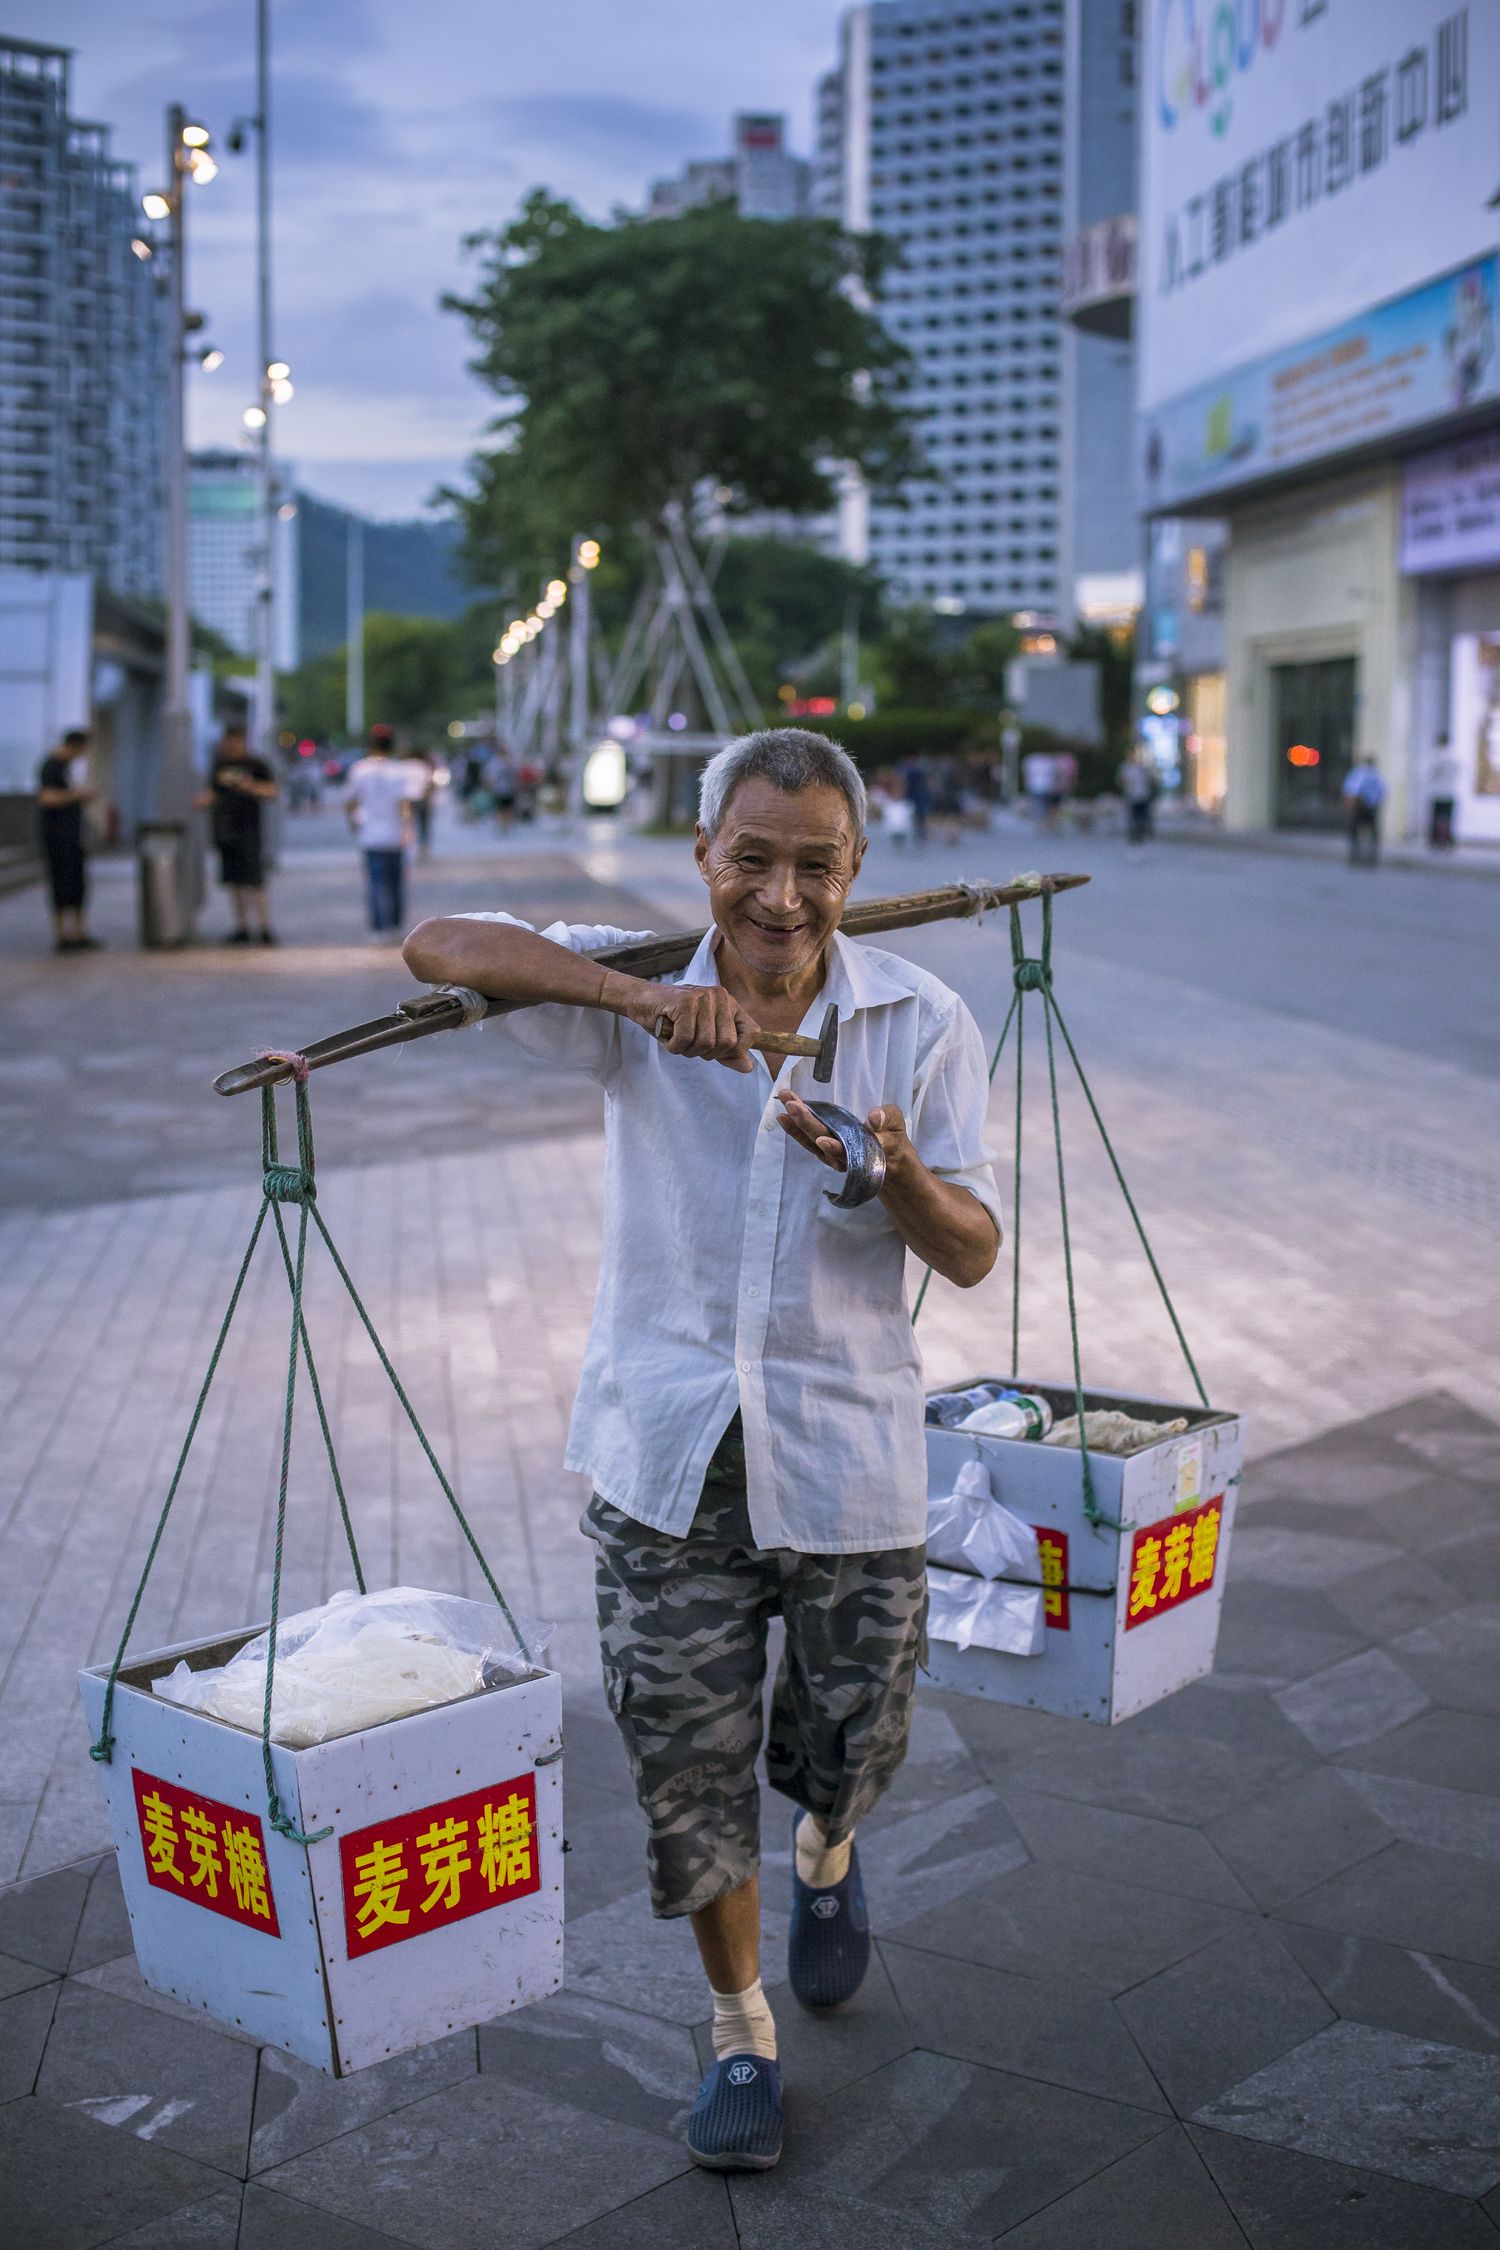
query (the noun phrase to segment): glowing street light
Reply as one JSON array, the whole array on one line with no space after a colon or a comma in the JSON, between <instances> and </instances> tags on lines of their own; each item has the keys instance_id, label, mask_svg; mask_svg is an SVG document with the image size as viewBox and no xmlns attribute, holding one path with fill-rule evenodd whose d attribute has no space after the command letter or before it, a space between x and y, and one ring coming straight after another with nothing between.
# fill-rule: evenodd
<instances>
[{"instance_id":1,"label":"glowing street light","mask_svg":"<svg viewBox=\"0 0 1500 2250\"><path fill-rule=\"evenodd\" d=\"M566 582L558 577L548 583L546 590L547 599L556 607L560 606L567 600L568 590Z\"/></svg>"},{"instance_id":2,"label":"glowing street light","mask_svg":"<svg viewBox=\"0 0 1500 2250\"><path fill-rule=\"evenodd\" d=\"M171 216L173 207L171 199L166 195L158 191L149 191L141 198L141 205L144 215L149 219L160 221L166 220Z\"/></svg>"},{"instance_id":3,"label":"glowing street light","mask_svg":"<svg viewBox=\"0 0 1500 2250\"><path fill-rule=\"evenodd\" d=\"M199 362L202 372L209 374L213 373L224 363L225 353L217 347L208 347L201 353Z\"/></svg>"},{"instance_id":4,"label":"glowing street light","mask_svg":"<svg viewBox=\"0 0 1500 2250\"><path fill-rule=\"evenodd\" d=\"M242 413L242 424L248 431L258 431L266 425L267 417L265 409L259 406L249 406Z\"/></svg>"},{"instance_id":5,"label":"glowing street light","mask_svg":"<svg viewBox=\"0 0 1500 2250\"><path fill-rule=\"evenodd\" d=\"M278 405L286 405L295 395L293 383L285 379L278 379L270 384L270 392L273 402Z\"/></svg>"},{"instance_id":6,"label":"glowing street light","mask_svg":"<svg viewBox=\"0 0 1500 2250\"><path fill-rule=\"evenodd\" d=\"M291 372L289 364L284 361L278 360L271 362L266 369L267 380L273 383L288 379Z\"/></svg>"},{"instance_id":7,"label":"glowing street light","mask_svg":"<svg viewBox=\"0 0 1500 2250\"><path fill-rule=\"evenodd\" d=\"M217 176L219 167L215 161L204 149L194 148L188 157L187 168L195 183L206 186Z\"/></svg>"},{"instance_id":8,"label":"glowing street light","mask_svg":"<svg viewBox=\"0 0 1500 2250\"><path fill-rule=\"evenodd\" d=\"M133 236L130 242L130 247L134 255L143 262L151 260L155 254L154 247L151 242L142 236Z\"/></svg>"},{"instance_id":9,"label":"glowing street light","mask_svg":"<svg viewBox=\"0 0 1500 2250\"><path fill-rule=\"evenodd\" d=\"M587 539L579 543L577 555L578 562L585 570L592 570L598 566L601 558L600 544L595 540Z\"/></svg>"},{"instance_id":10,"label":"glowing street light","mask_svg":"<svg viewBox=\"0 0 1500 2250\"><path fill-rule=\"evenodd\" d=\"M210 144L211 136L207 128L198 123L188 123L183 126L181 133L182 144L187 148L197 150L206 149Z\"/></svg>"}]
</instances>

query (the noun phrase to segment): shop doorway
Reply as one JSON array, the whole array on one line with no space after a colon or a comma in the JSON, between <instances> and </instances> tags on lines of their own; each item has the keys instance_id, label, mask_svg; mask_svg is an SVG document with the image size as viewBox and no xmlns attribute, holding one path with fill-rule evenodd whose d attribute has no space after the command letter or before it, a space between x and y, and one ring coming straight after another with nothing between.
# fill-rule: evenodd
<instances>
[{"instance_id":1,"label":"shop doorway","mask_svg":"<svg viewBox=\"0 0 1500 2250\"><path fill-rule=\"evenodd\" d=\"M1276 825L1281 828L1334 829L1342 824L1341 789L1354 754L1357 666L1352 657L1278 666L1272 668Z\"/></svg>"}]
</instances>

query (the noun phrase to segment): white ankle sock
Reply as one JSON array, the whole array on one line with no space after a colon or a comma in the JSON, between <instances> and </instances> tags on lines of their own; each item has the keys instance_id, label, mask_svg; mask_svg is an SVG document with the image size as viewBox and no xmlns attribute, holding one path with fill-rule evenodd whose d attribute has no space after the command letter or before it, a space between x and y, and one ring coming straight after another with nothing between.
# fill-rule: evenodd
<instances>
[{"instance_id":1,"label":"white ankle sock","mask_svg":"<svg viewBox=\"0 0 1500 2250\"><path fill-rule=\"evenodd\" d=\"M825 1825L814 1815L805 1812L797 1828L795 1853L796 1873L805 1886L815 1889L829 1889L842 1882L848 1872L853 1842L852 1834L837 1846L827 1846Z\"/></svg>"},{"instance_id":2,"label":"white ankle sock","mask_svg":"<svg viewBox=\"0 0 1500 2250\"><path fill-rule=\"evenodd\" d=\"M769 2059L777 2058L775 2021L758 1977L754 1983L740 1993L725 1994L711 1988L714 2009L712 2035L716 2060L737 2053L750 2053Z\"/></svg>"}]
</instances>

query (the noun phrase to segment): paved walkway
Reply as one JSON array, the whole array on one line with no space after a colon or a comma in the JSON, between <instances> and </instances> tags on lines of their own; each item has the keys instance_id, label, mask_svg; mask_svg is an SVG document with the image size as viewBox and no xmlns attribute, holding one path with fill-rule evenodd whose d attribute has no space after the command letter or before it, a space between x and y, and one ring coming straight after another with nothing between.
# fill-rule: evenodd
<instances>
[{"instance_id":1,"label":"paved walkway","mask_svg":"<svg viewBox=\"0 0 1500 2250\"><path fill-rule=\"evenodd\" d=\"M1500 1836L1493 1740L1500 1624L1500 1403L1487 1331L1500 1213L1485 957L1465 918L1480 890L1398 875L1353 892L1344 871L1174 851L1141 868L1104 840L1075 844L1101 879L1059 910L1059 989L1214 1393L1250 1412L1253 1453L1216 1677L1112 1733L925 1693L912 1762L866 1836L883 1964L847 2020L810 2026L779 1996L796 2125L780 2172L727 2189L686 2166L679 2125L700 2064L702 1992L683 1931L650 1924L621 1757L599 1694L579 1484L556 1466L588 1309L598 1225L598 1113L590 1092L559 1084L550 1116L516 1130L524 1088L488 1032L411 1051L397 1155L359 1065L318 1082L322 1206L505 1583L554 1633L568 1703L569 1990L543 2007L335 2085L146 1996L133 1969L72 1682L121 1618L254 1203L250 1119L197 1093L207 1073L262 1041L245 1017L276 997L273 1037L302 1036L383 1004L397 965L306 943L260 974L177 961L193 1075L171 1082L157 963L46 963L99 978L93 1024L118 1031L111 1100L154 1072L167 1182L75 1122L76 1056L60 1036L61 1089L20 1110L32 1186L0 1224L5 1506L0 1546L0 1842L0 1909L0 2241L69 2245L654 2244L1074 2245L1437 2250L1494 2240L1500 1977L1493 1899ZM263 1614L269 1564L285 1293L267 1261L250 1289L140 1625L140 1647ZM372 1580L467 1585L463 1552L360 1338L320 1272L308 1310ZM1168 1335L1075 1101L1068 1112L1088 1372L1163 1396L1182 1393ZM568 861L543 839L491 869L456 838L452 896L691 923L702 899L679 848L594 841ZM1026 1365L1043 1374L1064 1360L1041 1111L1028 1135ZM974 1294L935 1288L922 1327L933 1379L999 1364L1009 1299L1003 1275ZM312 1602L340 1581L335 1513L302 1432L286 1599ZM994 1029L1004 997L1004 928L914 937ZM871 891L944 879L946 860L875 862ZM235 1124L211 1167L183 1172L204 1111ZM767 1943L780 1944L786 1857L773 1810ZM286 888L318 937L314 852ZM14 1049L49 1052L27 983ZM78 1148L51 1164L46 1112Z\"/></svg>"}]
</instances>

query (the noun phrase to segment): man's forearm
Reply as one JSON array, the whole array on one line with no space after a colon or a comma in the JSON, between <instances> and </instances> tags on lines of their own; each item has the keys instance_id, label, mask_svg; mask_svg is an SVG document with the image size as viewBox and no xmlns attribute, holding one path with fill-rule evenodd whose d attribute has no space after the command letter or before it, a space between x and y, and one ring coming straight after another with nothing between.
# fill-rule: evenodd
<instances>
[{"instance_id":1,"label":"man's forearm","mask_svg":"<svg viewBox=\"0 0 1500 2250\"><path fill-rule=\"evenodd\" d=\"M424 921L406 940L402 955L414 975L428 984L459 983L492 998L531 1004L553 1003L601 1007L620 1015L628 1014L630 999L641 991L643 983L517 925L446 917Z\"/></svg>"},{"instance_id":2,"label":"man's forearm","mask_svg":"<svg viewBox=\"0 0 1500 2250\"><path fill-rule=\"evenodd\" d=\"M913 1253L959 1287L972 1287L985 1278L995 1263L999 1247L999 1231L990 1213L969 1190L938 1178L914 1154L890 1171L880 1198L899 1234Z\"/></svg>"}]
</instances>

